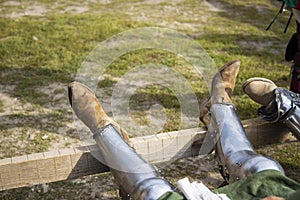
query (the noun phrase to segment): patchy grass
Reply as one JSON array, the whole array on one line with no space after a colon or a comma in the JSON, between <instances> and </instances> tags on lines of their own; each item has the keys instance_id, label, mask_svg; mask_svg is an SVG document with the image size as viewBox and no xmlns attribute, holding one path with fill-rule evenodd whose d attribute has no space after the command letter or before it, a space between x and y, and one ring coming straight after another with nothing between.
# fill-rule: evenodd
<instances>
[{"instance_id":1,"label":"patchy grass","mask_svg":"<svg viewBox=\"0 0 300 200\"><path fill-rule=\"evenodd\" d=\"M46 103L48 97L36 91L35 87L49 84L49 82L70 82L83 60L99 41L106 39L115 34L133 28L154 24L151 20L142 23L127 19L122 12L118 15L107 12L96 14L92 12L75 15L71 13L59 13L60 8L54 7L52 11L41 17L26 16L17 19L0 18L0 26L4 27L0 33L0 68L5 72L13 69L19 72L4 76L0 84L17 84L13 95L25 101L40 104ZM255 111L244 111L244 102L238 100L242 94L239 85L248 78L255 76L262 76L271 79L280 86L287 86L289 81L288 66L283 60L283 49L290 35L281 33L287 19L287 15L282 14L269 32L264 30L270 20L278 7L272 6L266 1L258 3L250 2L243 4L238 1L223 1L218 4L222 5L222 9L229 9L233 12L217 12L208 14L206 23L202 22L200 30L201 36L195 39L211 54L218 67L233 59L238 59L242 60L242 67L237 82L236 105L243 120L249 117L249 112L253 112L250 116L255 116ZM183 74L189 71L177 57L167 52L142 50L129 53L121 57L110 66L108 73L113 76L121 76L133 67L146 63L158 63L173 66L177 65L177 69L184 69ZM196 11L200 5L199 1L188 0L177 4L185 7L179 7L181 12L189 11L199 15ZM89 7L101 10L108 6L109 10L120 8L120 5L129 6L121 0L107 5L91 3ZM208 90L200 84L193 82L194 87L199 99L203 99L204 93L208 94ZM191 17L189 23L193 23L200 19ZM6 5L6 11L18 6ZM264 15L256 15L255 19L251 16L259 11ZM159 6L165 7L172 6L162 2ZM177 21L174 16L167 16L169 20ZM49 1L42 1L42 6L49 5ZM145 9L149 4L138 4ZM293 22L289 30L295 29ZM76 2L73 6L79 5L83 2ZM186 15L176 17L182 20ZM187 33L194 37L188 28ZM178 20L181 24L189 20L182 21ZM274 49L278 51L276 53L274 57ZM23 7L29 6L26 2ZM73 5L70 1L65 3Z\"/></svg>"},{"instance_id":2,"label":"patchy grass","mask_svg":"<svg viewBox=\"0 0 300 200\"><path fill-rule=\"evenodd\" d=\"M3 101L0 100L0 112L4 112L4 106Z\"/></svg>"},{"instance_id":3,"label":"patchy grass","mask_svg":"<svg viewBox=\"0 0 300 200\"><path fill-rule=\"evenodd\" d=\"M291 143L267 145L259 148L258 147L257 152L271 157L278 161L280 163L284 169L287 176L299 182L300 182L300 178L298 174L300 173L299 163L300 157L300 146L299 142L289 142Z\"/></svg>"},{"instance_id":4,"label":"patchy grass","mask_svg":"<svg viewBox=\"0 0 300 200\"><path fill-rule=\"evenodd\" d=\"M242 64L232 98L241 119L249 119L257 116L256 111L259 106L242 93L241 84L250 77L259 76L271 79L279 86L289 88L289 68L291 64L284 61L285 46L295 29L295 22L291 23L286 35L282 33L290 14L281 14L268 32L264 30L280 8L280 3L263 0L258 2L254 0L246 1L233 0L207 1L210 7L204 6L204 1L188 0L170 2L162 1L157 2L135 0L131 1L120 0L112 1L55 1L43 0L41 1L5 1L0 3L1 14L0 21L0 84L5 94L11 98L12 105L8 106L6 101L0 99L0 114L5 113L10 109L12 113L0 116L4 119L0 123L1 158L35 152L45 151L64 137L76 139L75 130L68 127L68 123L73 122L66 95L66 84L73 80L82 62L98 43L120 32L140 27L155 26L177 30L191 37L207 51L218 67L234 59L240 59ZM209 95L208 89L203 80L184 59L174 53L155 49L140 49L121 56L110 65L98 84L107 97L111 95L115 86L120 78L134 68L149 63L167 66L179 72L189 81L199 101ZM150 107L157 102L164 106L163 111L168 118L162 131L170 131L179 129L180 106L174 91L157 84L140 87L130 100L131 117L139 124L146 125L150 123L148 116ZM34 198L73 198L75 193L80 198L102 198L101 194L96 195L95 190L85 190L79 195L78 191L85 186L93 186L94 182L76 185L71 182L50 183L51 192L41 193L39 188L33 191L29 188L7 191L1 194L4 199ZM259 152L273 157L281 163L287 171L287 175L299 181L299 143L291 143L259 148ZM173 170L182 171L184 176L191 176L194 171L193 166L186 166L181 162L177 162L170 169L165 171L165 177L175 183L179 174L173 174ZM199 172L196 178L202 179L207 176L207 172ZM69 139L64 145L71 146ZM68 192L59 188L67 188Z\"/></svg>"},{"instance_id":5,"label":"patchy grass","mask_svg":"<svg viewBox=\"0 0 300 200\"><path fill-rule=\"evenodd\" d=\"M46 131L41 131L35 135L31 134L34 130L30 127L22 127L22 128L19 135L15 134L17 128L9 129L3 129L3 127L1 127L0 132L1 130L0 138L1 142L0 147L1 151L0 158L11 157L15 156L16 155L29 154L39 152L44 152L48 150L51 145L56 142L58 138L57 136L48 134Z\"/></svg>"},{"instance_id":6,"label":"patchy grass","mask_svg":"<svg viewBox=\"0 0 300 200\"><path fill-rule=\"evenodd\" d=\"M134 28L135 23L120 19L113 16L98 16L86 14L84 15L69 15L63 14L61 15L51 15L41 21L41 17L24 17L17 20L4 18L0 18L0 23L3 28L0 36L2 39L0 45L1 60L0 65L1 68L19 68L30 67L40 69L47 69L51 71L59 71L69 73L75 73L86 56L95 46L99 42L115 34L130 28Z\"/></svg>"}]
</instances>

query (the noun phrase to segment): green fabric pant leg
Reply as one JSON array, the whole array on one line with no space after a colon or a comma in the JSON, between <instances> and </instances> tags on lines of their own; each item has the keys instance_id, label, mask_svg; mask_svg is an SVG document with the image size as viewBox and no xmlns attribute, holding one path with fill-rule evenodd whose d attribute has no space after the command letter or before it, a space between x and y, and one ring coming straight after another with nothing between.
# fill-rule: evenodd
<instances>
[{"instance_id":1,"label":"green fabric pant leg","mask_svg":"<svg viewBox=\"0 0 300 200\"><path fill-rule=\"evenodd\" d=\"M278 171L274 170L266 170L257 173L231 184L215 190L212 192L219 193L223 193L227 195L231 200L245 200L243 199L252 200L260 200L265 197L273 195L284 198L287 200L296 200L300 199L300 184L293 180L287 177ZM184 200L186 199L182 194L174 192L167 192L158 199L161 200Z\"/></svg>"},{"instance_id":2,"label":"green fabric pant leg","mask_svg":"<svg viewBox=\"0 0 300 200\"><path fill-rule=\"evenodd\" d=\"M288 200L299 200L300 198L300 190L297 191L293 193L287 198L285 199Z\"/></svg>"},{"instance_id":3,"label":"green fabric pant leg","mask_svg":"<svg viewBox=\"0 0 300 200\"><path fill-rule=\"evenodd\" d=\"M159 200L186 200L186 198L182 195L180 193L174 192L168 192L166 193L159 198Z\"/></svg>"},{"instance_id":4,"label":"green fabric pant leg","mask_svg":"<svg viewBox=\"0 0 300 200\"><path fill-rule=\"evenodd\" d=\"M274 170L266 170L257 173L245 178L238 181L234 183L215 190L212 192L219 193L225 193L232 200L239 200L243 199L252 200L259 200L263 198L271 195L281 197L287 199L297 191L300 190L300 184L293 180L287 177L278 171Z\"/></svg>"}]
</instances>

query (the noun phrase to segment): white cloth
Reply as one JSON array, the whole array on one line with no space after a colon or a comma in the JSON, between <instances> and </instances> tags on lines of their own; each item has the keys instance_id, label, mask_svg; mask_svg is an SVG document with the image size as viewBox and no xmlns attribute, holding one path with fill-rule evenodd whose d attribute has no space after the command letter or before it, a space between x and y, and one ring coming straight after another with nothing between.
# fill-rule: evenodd
<instances>
[{"instance_id":1,"label":"white cloth","mask_svg":"<svg viewBox=\"0 0 300 200\"><path fill-rule=\"evenodd\" d=\"M212 192L202 183L192 182L191 184L187 177L182 179L177 182L177 185L180 190L188 200L230 200L226 194L217 194Z\"/></svg>"}]
</instances>

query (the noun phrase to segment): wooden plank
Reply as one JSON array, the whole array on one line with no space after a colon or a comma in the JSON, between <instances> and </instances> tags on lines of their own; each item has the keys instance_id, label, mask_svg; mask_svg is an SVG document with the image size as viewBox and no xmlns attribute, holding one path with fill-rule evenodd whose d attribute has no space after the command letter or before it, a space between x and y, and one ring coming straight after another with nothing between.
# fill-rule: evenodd
<instances>
[{"instance_id":1,"label":"wooden plank","mask_svg":"<svg viewBox=\"0 0 300 200\"><path fill-rule=\"evenodd\" d=\"M109 171L109 168L98 161L93 155L99 155L97 146L90 146L88 147L81 147L65 149L33 154L11 158L7 158L0 160L0 190L4 190L14 188L28 186L57 181L77 178L82 176L100 173ZM201 128L190 129L165 133L154 135L135 138L131 139L137 152L146 160L151 163L169 162L180 158L198 155L206 133L205 129ZM250 119L242 122L251 142L255 146L274 143L279 143L296 140L281 123L268 123L259 119Z\"/></svg>"},{"instance_id":2,"label":"wooden plank","mask_svg":"<svg viewBox=\"0 0 300 200\"><path fill-rule=\"evenodd\" d=\"M252 119L246 120L242 122L249 138L249 139L254 146L259 146L269 144L278 143L282 143L291 141L295 141L296 139L290 132L283 124L278 122L276 123L269 123L262 120L258 118L254 119Z\"/></svg>"}]
</instances>

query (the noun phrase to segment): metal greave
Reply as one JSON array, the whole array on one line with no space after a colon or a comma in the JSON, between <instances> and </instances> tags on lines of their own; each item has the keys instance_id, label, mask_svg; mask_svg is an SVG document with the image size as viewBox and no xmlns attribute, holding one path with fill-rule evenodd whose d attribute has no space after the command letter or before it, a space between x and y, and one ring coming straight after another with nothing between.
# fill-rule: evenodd
<instances>
[{"instance_id":1,"label":"metal greave","mask_svg":"<svg viewBox=\"0 0 300 200\"><path fill-rule=\"evenodd\" d=\"M211 119L211 123L208 129L208 133L215 135L216 140L215 151L216 149L216 154L222 168L221 172L224 178L230 183L234 182L250 175L264 170L271 169L277 170L285 173L279 163L271 158L264 156L256 154L237 115L234 106L231 104L213 104L210 110L212 118Z\"/></svg>"},{"instance_id":2,"label":"metal greave","mask_svg":"<svg viewBox=\"0 0 300 200\"><path fill-rule=\"evenodd\" d=\"M101 161L109 167L114 177L124 190L134 199L139 199L154 200L159 198L160 196L169 191L173 191L174 187L168 182L161 178L158 178L158 174L159 175L153 166L149 164L130 147L123 139L117 131L112 125L108 125L99 130L94 134L94 138L96 142L100 149L102 159Z\"/></svg>"},{"instance_id":3,"label":"metal greave","mask_svg":"<svg viewBox=\"0 0 300 200\"><path fill-rule=\"evenodd\" d=\"M299 107L293 107L290 112L286 117L282 119L283 124L288 128L297 139L299 142L300 140L300 111Z\"/></svg>"},{"instance_id":4,"label":"metal greave","mask_svg":"<svg viewBox=\"0 0 300 200\"><path fill-rule=\"evenodd\" d=\"M267 121L272 122L277 122L279 121L283 123L292 133L300 142L300 94L298 94L283 88L277 88L274 90L275 98L266 106L262 106L262 107L258 109L258 113L259 117Z\"/></svg>"}]
</instances>

